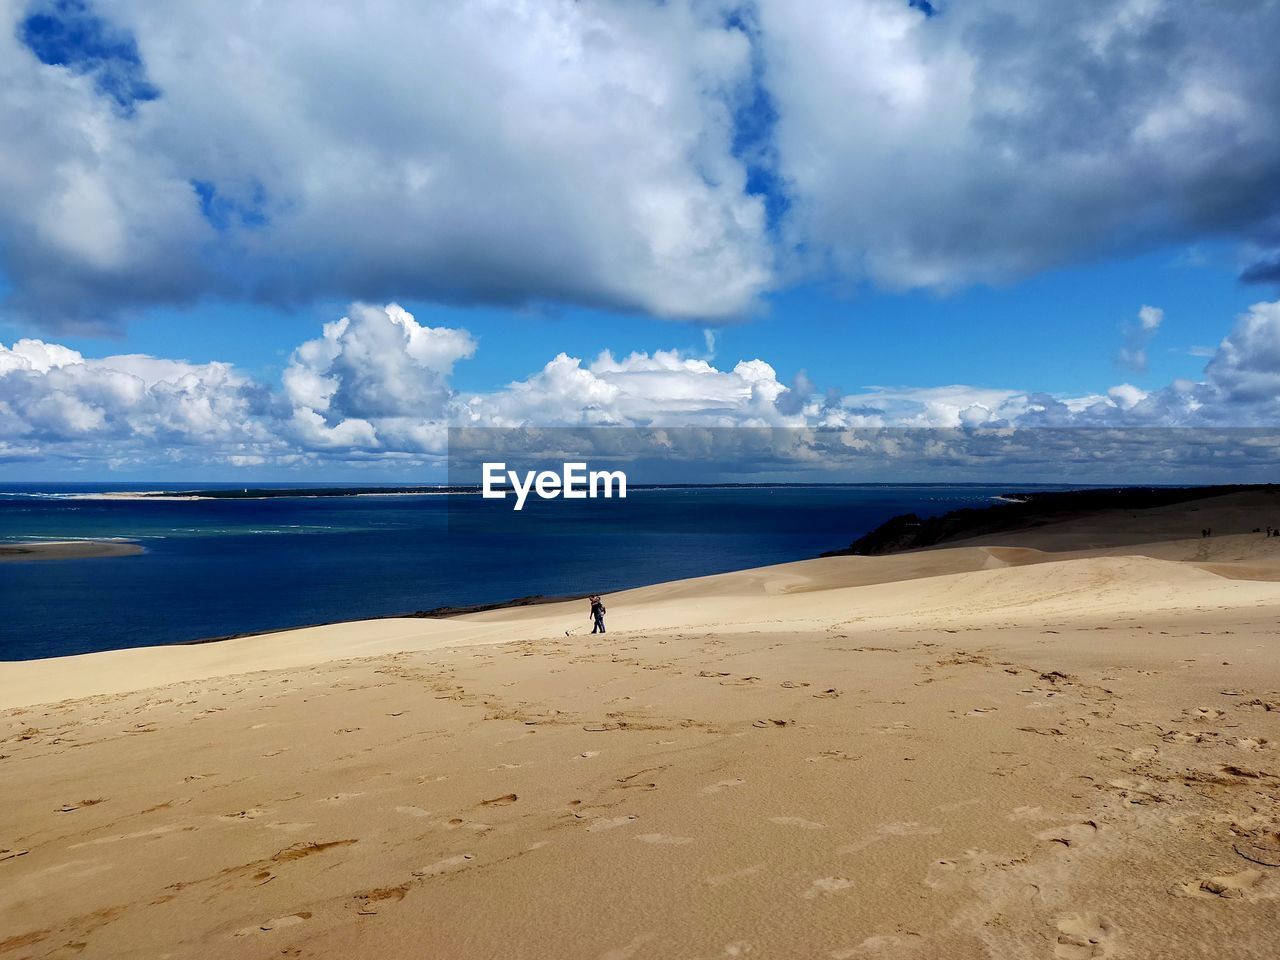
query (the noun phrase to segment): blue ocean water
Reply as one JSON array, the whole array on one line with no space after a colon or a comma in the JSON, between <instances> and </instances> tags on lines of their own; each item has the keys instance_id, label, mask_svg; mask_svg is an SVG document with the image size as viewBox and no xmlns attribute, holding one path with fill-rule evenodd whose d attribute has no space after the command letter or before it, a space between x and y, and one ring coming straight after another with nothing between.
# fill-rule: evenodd
<instances>
[{"instance_id":1,"label":"blue ocean water","mask_svg":"<svg viewBox=\"0 0 1280 960\"><path fill-rule=\"evenodd\" d=\"M182 641L334 621L385 616L444 606L497 602L522 596L603 593L658 582L812 557L825 550L839 548L893 515L911 511L923 516L989 503L998 494L1033 488L937 485L724 487L632 490L626 500L530 501L521 513L474 495L394 495L173 500L96 498L103 493L158 489L155 485L36 485L0 484L0 541L125 537L144 546L145 553L130 557L0 564L0 660L19 660ZM167 492L198 488L164 485Z\"/></svg>"}]
</instances>

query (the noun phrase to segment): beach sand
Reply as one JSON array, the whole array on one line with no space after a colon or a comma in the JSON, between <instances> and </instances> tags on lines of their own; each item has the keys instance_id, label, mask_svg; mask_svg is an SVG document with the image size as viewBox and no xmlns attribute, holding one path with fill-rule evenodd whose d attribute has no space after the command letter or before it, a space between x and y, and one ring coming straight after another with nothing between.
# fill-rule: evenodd
<instances>
[{"instance_id":1,"label":"beach sand","mask_svg":"<svg viewBox=\"0 0 1280 960\"><path fill-rule=\"evenodd\" d=\"M1243 493L1159 510L1081 519L940 549L875 558L836 557L649 587L607 597L610 634L590 636L585 602L488 611L447 620L374 620L215 643L0 665L0 959L33 957L634 958L1272 958L1280 922L1280 539L1247 532L1280 517L1276 498Z\"/></svg>"}]
</instances>

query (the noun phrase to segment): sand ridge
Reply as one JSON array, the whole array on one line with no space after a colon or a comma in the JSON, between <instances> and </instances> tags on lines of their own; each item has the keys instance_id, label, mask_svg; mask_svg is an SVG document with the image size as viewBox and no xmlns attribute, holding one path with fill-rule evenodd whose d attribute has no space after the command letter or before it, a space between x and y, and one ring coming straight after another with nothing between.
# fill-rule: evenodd
<instances>
[{"instance_id":1,"label":"sand ridge","mask_svg":"<svg viewBox=\"0 0 1280 960\"><path fill-rule=\"evenodd\" d=\"M0 667L0 767L6 786L0 828L0 957L729 957L918 958L1269 957L1280 913L1280 670L1275 635L1280 616L1280 541L1247 533L1079 548L1101 532L1076 529L1006 544L967 545L882 558L832 558L646 588L609 598L611 634L589 636L584 604L489 611L445 621L374 621L191 647L124 652Z\"/></svg>"}]
</instances>

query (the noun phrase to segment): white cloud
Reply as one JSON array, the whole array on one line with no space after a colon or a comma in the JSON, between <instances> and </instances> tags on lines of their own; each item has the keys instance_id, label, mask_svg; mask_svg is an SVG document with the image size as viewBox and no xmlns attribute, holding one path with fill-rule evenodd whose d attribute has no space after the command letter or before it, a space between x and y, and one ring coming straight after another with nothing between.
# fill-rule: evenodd
<instances>
[{"instance_id":1,"label":"white cloud","mask_svg":"<svg viewBox=\"0 0 1280 960\"><path fill-rule=\"evenodd\" d=\"M285 454L287 448L268 424L269 391L222 363L195 364L133 355L90 359L57 344L24 339L8 350L0 344L0 444L19 446L23 460L37 457L97 461L132 457L153 464L182 451L213 460L260 451Z\"/></svg>"},{"instance_id":2,"label":"white cloud","mask_svg":"<svg viewBox=\"0 0 1280 960\"><path fill-rule=\"evenodd\" d=\"M1025 393L1008 389L993 389L961 385L932 387L871 387L842 398L840 406L846 415L845 424L856 427L902 426L924 428L953 428L1014 419L1027 411L1031 402Z\"/></svg>"},{"instance_id":3,"label":"white cloud","mask_svg":"<svg viewBox=\"0 0 1280 960\"><path fill-rule=\"evenodd\" d=\"M729 368L677 351L636 352L619 359L607 350L588 362L561 352L530 376L488 393L459 393L450 382L454 366L476 353L476 341L463 329L427 326L394 304L382 308L358 304L295 350L278 386L254 381L229 364L189 362L134 355L88 358L57 344L28 339L0 349L0 458L133 465L173 462L233 464L427 463L445 453L449 426L502 427L606 426L724 428L796 428L794 457L813 456L804 432L824 428L852 431L904 428L974 432L1053 427L1117 428L1116 437L1147 427L1271 427L1280 422L1280 302L1257 304L1239 318L1197 381L1180 380L1151 391L1123 382L1095 395L1059 396L1020 389L957 385L926 387L869 387L843 396L822 394L803 372L789 387L765 359L741 360Z\"/></svg>"},{"instance_id":4,"label":"white cloud","mask_svg":"<svg viewBox=\"0 0 1280 960\"><path fill-rule=\"evenodd\" d=\"M1164 313L1163 309L1147 305L1143 305L1138 311L1139 325L1143 331L1153 332L1158 329L1164 318Z\"/></svg>"},{"instance_id":5,"label":"white cloud","mask_svg":"<svg viewBox=\"0 0 1280 960\"><path fill-rule=\"evenodd\" d=\"M14 286L12 302L38 322L91 323L116 310L213 296L299 303L321 297L396 297L502 303L559 300L683 317L732 316L746 312L772 277L762 201L745 191L746 170L732 154L732 109L750 75L750 42L711 5L684 0L659 5L548 0L511 5L490 0L444 5L394 0L371 9L337 5L318 15L310 2L231 0L212 6L159 6L140 0L97 5L117 29L130 31L158 97L123 111L97 88L94 75L40 62L18 37L26 4L7 0L0 7L0 137L7 145L0 167L0 267Z\"/></svg>"},{"instance_id":6,"label":"white cloud","mask_svg":"<svg viewBox=\"0 0 1280 960\"><path fill-rule=\"evenodd\" d=\"M954 288L977 282L1003 282L1061 264L1218 233L1249 236L1265 231L1280 196L1280 65L1270 40L1280 23L1274 3L1235 3L1228 17L1215 5L1152 3L1145 0L1091 0L1067 4L993 0L944 3L933 18L899 0L759 0L765 79L779 112L774 142L780 175L792 193L790 239L827 258L837 272L896 288Z\"/></svg>"},{"instance_id":7,"label":"white cloud","mask_svg":"<svg viewBox=\"0 0 1280 960\"><path fill-rule=\"evenodd\" d=\"M155 305L250 299L279 304L337 300L585 304L695 320L739 317L780 279L816 268L889 286L945 289L1024 276L1049 267L1122 252L1227 235L1252 246L1254 280L1275 276L1280 184L1280 60L1273 49L1280 13L1272 2L1239 0L1228 17L1211 4L1092 0L1070 4L991 0L942 3L933 18L903 0L529 0L327 6L322 16L305 0L159 4L145 0L101 0L85 8L138 46L139 70L158 96L124 106L103 90L104 70L42 63L21 37L27 11L68 14L51 0L0 0L0 263L11 309L30 325L96 327ZM748 184L747 154L773 184L782 224L771 230L759 188ZM776 109L776 122L745 108L754 98Z\"/></svg>"},{"instance_id":8,"label":"white cloud","mask_svg":"<svg viewBox=\"0 0 1280 960\"><path fill-rule=\"evenodd\" d=\"M741 361L728 371L718 369L706 360L688 357L676 351L636 352L619 361L607 350L589 364L561 353L533 376L494 394L468 398L465 404L465 422L474 425L632 425L775 426L804 424L802 420L781 413L777 402L787 391L770 365L761 360Z\"/></svg>"},{"instance_id":9,"label":"white cloud","mask_svg":"<svg viewBox=\"0 0 1280 960\"><path fill-rule=\"evenodd\" d=\"M1221 344L1205 370L1212 387L1227 400L1250 405L1262 404L1274 410L1280 406L1280 302L1254 304L1239 320L1235 328Z\"/></svg>"},{"instance_id":10,"label":"white cloud","mask_svg":"<svg viewBox=\"0 0 1280 960\"><path fill-rule=\"evenodd\" d=\"M1108 396L1120 410L1131 410L1149 396L1146 392L1130 384L1126 383L1114 386L1108 390Z\"/></svg>"},{"instance_id":11,"label":"white cloud","mask_svg":"<svg viewBox=\"0 0 1280 960\"><path fill-rule=\"evenodd\" d=\"M1147 348L1164 319L1164 311L1160 308L1144 305L1138 311L1136 324L1130 324L1125 329L1125 345L1120 351L1116 359L1119 364L1139 373L1147 371L1148 365Z\"/></svg>"},{"instance_id":12,"label":"white cloud","mask_svg":"<svg viewBox=\"0 0 1280 960\"><path fill-rule=\"evenodd\" d=\"M394 303L382 308L357 303L344 318L325 325L321 338L304 343L294 351L283 376L284 394L293 409L292 420L297 438L307 446L376 448L382 445L378 434L387 433L386 439L422 436L405 428L405 423L444 420L452 392L448 381L455 363L473 355L477 344L465 330L421 326L412 315Z\"/></svg>"}]
</instances>

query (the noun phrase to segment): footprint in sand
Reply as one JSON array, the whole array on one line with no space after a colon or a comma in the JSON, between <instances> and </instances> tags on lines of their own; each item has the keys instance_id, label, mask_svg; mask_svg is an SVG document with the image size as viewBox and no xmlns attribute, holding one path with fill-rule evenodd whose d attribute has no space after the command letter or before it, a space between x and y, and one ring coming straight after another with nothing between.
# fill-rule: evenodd
<instances>
[{"instance_id":1,"label":"footprint in sand","mask_svg":"<svg viewBox=\"0 0 1280 960\"><path fill-rule=\"evenodd\" d=\"M1267 876L1262 870L1251 868L1236 873L1210 877L1176 885L1172 892L1177 896L1204 898L1243 899L1269 898L1274 895L1269 889Z\"/></svg>"},{"instance_id":2,"label":"footprint in sand","mask_svg":"<svg viewBox=\"0 0 1280 960\"><path fill-rule=\"evenodd\" d=\"M1091 960L1110 956L1114 950L1111 944L1115 929L1107 919L1091 915L1075 915L1058 919L1056 923L1058 933L1054 956L1060 960Z\"/></svg>"},{"instance_id":3,"label":"footprint in sand","mask_svg":"<svg viewBox=\"0 0 1280 960\"><path fill-rule=\"evenodd\" d=\"M1041 832L1036 834L1036 838L1058 844L1065 848L1073 848L1078 847L1094 839L1102 828L1093 819L1069 824Z\"/></svg>"},{"instance_id":4,"label":"footprint in sand","mask_svg":"<svg viewBox=\"0 0 1280 960\"><path fill-rule=\"evenodd\" d=\"M816 756L805 757L806 762L814 763L825 760L844 761L854 761L862 759L861 755L850 755L842 751L832 750L823 751Z\"/></svg>"},{"instance_id":5,"label":"footprint in sand","mask_svg":"<svg viewBox=\"0 0 1280 960\"><path fill-rule=\"evenodd\" d=\"M727 788L739 786L744 784L745 780L738 778L734 778L720 781L702 788L701 793L705 795L716 794Z\"/></svg>"},{"instance_id":6,"label":"footprint in sand","mask_svg":"<svg viewBox=\"0 0 1280 960\"><path fill-rule=\"evenodd\" d=\"M1010 822L1031 821L1043 821L1060 819L1057 814L1046 811L1042 806L1018 806L1006 817Z\"/></svg>"},{"instance_id":7,"label":"footprint in sand","mask_svg":"<svg viewBox=\"0 0 1280 960\"><path fill-rule=\"evenodd\" d=\"M421 878L435 876L458 870L470 864L474 859L474 854L464 853L445 858L425 867L418 868L412 871L413 876Z\"/></svg>"},{"instance_id":8,"label":"footprint in sand","mask_svg":"<svg viewBox=\"0 0 1280 960\"><path fill-rule=\"evenodd\" d=\"M302 911L286 916L269 920L255 926L246 927L236 931L234 935L238 937L272 931L296 925L310 919L314 915L308 911Z\"/></svg>"},{"instance_id":9,"label":"footprint in sand","mask_svg":"<svg viewBox=\"0 0 1280 960\"><path fill-rule=\"evenodd\" d=\"M178 823L147 830L99 838L70 845L66 849L73 850L89 846L96 846L114 843L127 840L149 838L167 834L182 828ZM4 852L0 852L0 860L7 859Z\"/></svg>"},{"instance_id":10,"label":"footprint in sand","mask_svg":"<svg viewBox=\"0 0 1280 960\"><path fill-rule=\"evenodd\" d=\"M1160 735L1163 741L1169 743L1203 743L1207 742L1214 743L1220 735L1217 731L1170 731Z\"/></svg>"},{"instance_id":11,"label":"footprint in sand","mask_svg":"<svg viewBox=\"0 0 1280 960\"><path fill-rule=\"evenodd\" d=\"M105 801L105 798L93 798L71 803L65 803L54 812L63 813L73 812L82 808L96 805Z\"/></svg>"},{"instance_id":12,"label":"footprint in sand","mask_svg":"<svg viewBox=\"0 0 1280 960\"><path fill-rule=\"evenodd\" d=\"M1142 778L1118 778L1107 782L1108 786L1119 791L1122 800L1126 803L1132 805L1143 805L1153 802L1161 802L1168 798L1157 789L1156 783Z\"/></svg>"},{"instance_id":13,"label":"footprint in sand","mask_svg":"<svg viewBox=\"0 0 1280 960\"><path fill-rule=\"evenodd\" d=\"M1267 739L1259 737L1244 737L1242 738L1237 738L1232 742L1234 746L1241 750L1252 751L1260 751L1268 748L1269 742Z\"/></svg>"},{"instance_id":14,"label":"footprint in sand","mask_svg":"<svg viewBox=\"0 0 1280 960\"><path fill-rule=\"evenodd\" d=\"M635 821L638 817L634 815L629 815L612 818L597 818L585 828L590 832L599 832L614 829Z\"/></svg>"},{"instance_id":15,"label":"footprint in sand","mask_svg":"<svg viewBox=\"0 0 1280 960\"><path fill-rule=\"evenodd\" d=\"M964 851L962 859L946 858L933 861L929 866L923 884L933 890L949 892L958 891L978 877L993 869L999 869L1021 862L1019 858L1011 858L972 848Z\"/></svg>"},{"instance_id":16,"label":"footprint in sand","mask_svg":"<svg viewBox=\"0 0 1280 960\"><path fill-rule=\"evenodd\" d=\"M694 842L694 838L688 837L669 836L659 833L640 834L635 838L640 841L651 844L668 845L686 845Z\"/></svg>"},{"instance_id":17,"label":"footprint in sand","mask_svg":"<svg viewBox=\"0 0 1280 960\"><path fill-rule=\"evenodd\" d=\"M770 822L780 825L797 827L802 829L815 830L826 829L826 824L808 820L799 817L789 816L777 816L769 818Z\"/></svg>"},{"instance_id":18,"label":"footprint in sand","mask_svg":"<svg viewBox=\"0 0 1280 960\"><path fill-rule=\"evenodd\" d=\"M908 822L892 822L879 825L874 832L867 834L860 840L837 849L837 854L850 854L859 852L875 844L893 837L926 836L938 834L942 832L941 828L912 821Z\"/></svg>"},{"instance_id":19,"label":"footprint in sand","mask_svg":"<svg viewBox=\"0 0 1280 960\"><path fill-rule=\"evenodd\" d=\"M395 812L400 814L415 817L426 817L430 815L430 811L417 806L398 806L394 808Z\"/></svg>"},{"instance_id":20,"label":"footprint in sand","mask_svg":"<svg viewBox=\"0 0 1280 960\"><path fill-rule=\"evenodd\" d=\"M253 820L263 815L266 812L262 809L252 808L233 813L219 816L216 819L224 821Z\"/></svg>"},{"instance_id":21,"label":"footprint in sand","mask_svg":"<svg viewBox=\"0 0 1280 960\"><path fill-rule=\"evenodd\" d=\"M813 899L821 896L837 894L849 889L855 885L855 881L845 877L827 877L814 880L811 885L799 895L805 899Z\"/></svg>"},{"instance_id":22,"label":"footprint in sand","mask_svg":"<svg viewBox=\"0 0 1280 960\"><path fill-rule=\"evenodd\" d=\"M892 822L880 825L877 829L877 833L893 836L916 836L933 835L941 833L941 828L922 824L914 821Z\"/></svg>"},{"instance_id":23,"label":"footprint in sand","mask_svg":"<svg viewBox=\"0 0 1280 960\"><path fill-rule=\"evenodd\" d=\"M585 751L570 759L575 761L589 759L598 756L600 751Z\"/></svg>"},{"instance_id":24,"label":"footprint in sand","mask_svg":"<svg viewBox=\"0 0 1280 960\"><path fill-rule=\"evenodd\" d=\"M479 834L484 834L492 829L491 825L477 821L468 821L462 818L454 817L447 821L444 825L447 829L459 829L464 828Z\"/></svg>"},{"instance_id":25,"label":"footprint in sand","mask_svg":"<svg viewBox=\"0 0 1280 960\"><path fill-rule=\"evenodd\" d=\"M1200 721L1204 722L1220 720L1226 716L1225 711L1214 708L1190 708L1183 711L1184 715L1195 721Z\"/></svg>"},{"instance_id":26,"label":"footprint in sand","mask_svg":"<svg viewBox=\"0 0 1280 960\"><path fill-rule=\"evenodd\" d=\"M485 806L504 806L517 802L518 798L517 794L513 793L509 793L504 795L481 801L480 805Z\"/></svg>"},{"instance_id":27,"label":"footprint in sand","mask_svg":"<svg viewBox=\"0 0 1280 960\"><path fill-rule=\"evenodd\" d=\"M323 803L332 803L334 804L343 803L348 800L357 797L362 796L364 792L353 792L351 793L340 793L327 797L318 799L316 802Z\"/></svg>"}]
</instances>

